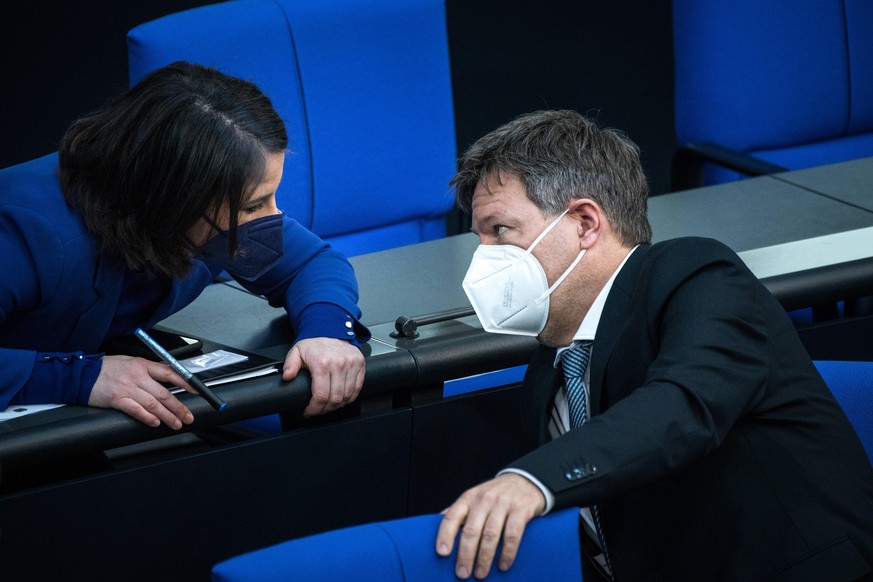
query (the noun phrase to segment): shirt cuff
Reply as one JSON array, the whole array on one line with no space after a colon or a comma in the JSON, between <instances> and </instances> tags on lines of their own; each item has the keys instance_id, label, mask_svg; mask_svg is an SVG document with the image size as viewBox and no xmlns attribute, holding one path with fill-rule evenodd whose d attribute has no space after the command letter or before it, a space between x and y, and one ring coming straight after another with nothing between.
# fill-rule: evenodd
<instances>
[{"instance_id":1,"label":"shirt cuff","mask_svg":"<svg viewBox=\"0 0 873 582\"><path fill-rule=\"evenodd\" d=\"M10 404L26 404L59 403L86 406L95 383L102 367L102 355L85 355L81 352L64 353L54 352L36 352L32 373L28 381L12 400Z\"/></svg>"},{"instance_id":2,"label":"shirt cuff","mask_svg":"<svg viewBox=\"0 0 873 582\"><path fill-rule=\"evenodd\" d=\"M514 468L508 468L501 470L498 474L498 476L506 473L512 473L517 474L527 479L539 488L545 499L546 503L545 508L541 514L541 516L549 513L553 508L555 504L555 498L552 492L541 482L535 477L526 471Z\"/></svg>"},{"instance_id":3,"label":"shirt cuff","mask_svg":"<svg viewBox=\"0 0 873 582\"><path fill-rule=\"evenodd\" d=\"M371 335L368 329L343 309L332 303L316 303L307 307L302 313L296 332L296 341L318 337L325 337L346 340L356 345L368 341Z\"/></svg>"}]
</instances>

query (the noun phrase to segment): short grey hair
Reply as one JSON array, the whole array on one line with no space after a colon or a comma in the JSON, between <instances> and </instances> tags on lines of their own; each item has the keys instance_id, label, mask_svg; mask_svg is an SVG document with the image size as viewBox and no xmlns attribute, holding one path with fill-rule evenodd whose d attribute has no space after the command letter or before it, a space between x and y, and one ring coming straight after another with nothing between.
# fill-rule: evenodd
<instances>
[{"instance_id":1,"label":"short grey hair","mask_svg":"<svg viewBox=\"0 0 873 582\"><path fill-rule=\"evenodd\" d=\"M480 181L510 176L518 178L524 187L528 197L547 217L564 211L573 198L591 198L601 207L621 243L628 246L650 242L652 234L647 215L647 202L649 187L640 163L639 148L621 131L609 128L600 128L596 122L572 110L549 110L525 114L480 138L460 158L458 171L449 184L456 192L456 202L463 211L470 213L474 190Z\"/></svg>"}]
</instances>

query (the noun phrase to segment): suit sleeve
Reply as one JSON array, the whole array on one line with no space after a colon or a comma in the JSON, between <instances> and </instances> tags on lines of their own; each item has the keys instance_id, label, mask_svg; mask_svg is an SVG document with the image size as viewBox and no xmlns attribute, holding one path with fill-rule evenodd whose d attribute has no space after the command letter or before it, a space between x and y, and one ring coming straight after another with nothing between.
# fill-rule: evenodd
<instances>
[{"instance_id":1,"label":"suit sleeve","mask_svg":"<svg viewBox=\"0 0 873 582\"><path fill-rule=\"evenodd\" d=\"M766 386L768 341L762 309L766 291L739 261L725 251L718 257L681 272L675 267L647 274L653 280L671 279L670 291L644 297L645 315L638 306L632 308L635 316L645 317L646 325L636 328L650 337L617 344L611 358L648 358L643 348L654 351L643 382L639 386L619 387L631 393L580 427L530 453L511 465L537 476L556 496L556 508L590 505L681 470L711 453L720 445L728 431L762 398ZM639 348L639 353L627 353L628 347ZM682 264L683 256L670 259Z\"/></svg>"}]
</instances>

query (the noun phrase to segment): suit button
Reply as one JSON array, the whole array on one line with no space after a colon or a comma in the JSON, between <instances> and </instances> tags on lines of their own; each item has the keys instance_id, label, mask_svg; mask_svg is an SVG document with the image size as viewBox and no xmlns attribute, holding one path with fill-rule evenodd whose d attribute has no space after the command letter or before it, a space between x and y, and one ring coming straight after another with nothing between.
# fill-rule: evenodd
<instances>
[{"instance_id":1,"label":"suit button","mask_svg":"<svg viewBox=\"0 0 873 582\"><path fill-rule=\"evenodd\" d=\"M589 464L585 464L581 466L569 468L565 473L565 479L569 481L575 481L592 476L597 472L597 467Z\"/></svg>"},{"instance_id":2,"label":"suit button","mask_svg":"<svg viewBox=\"0 0 873 582\"><path fill-rule=\"evenodd\" d=\"M583 468L575 467L565 473L565 478L569 481L574 481L579 480L587 476L587 471Z\"/></svg>"}]
</instances>

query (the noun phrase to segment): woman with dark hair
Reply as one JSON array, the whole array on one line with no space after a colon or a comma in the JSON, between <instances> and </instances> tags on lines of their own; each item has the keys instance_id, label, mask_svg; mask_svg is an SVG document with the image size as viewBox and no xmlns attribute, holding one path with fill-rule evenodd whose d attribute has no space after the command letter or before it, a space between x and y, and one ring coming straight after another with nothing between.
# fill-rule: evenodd
<instances>
[{"instance_id":1,"label":"woman with dark hair","mask_svg":"<svg viewBox=\"0 0 873 582\"><path fill-rule=\"evenodd\" d=\"M290 381L303 367L311 371L312 398L304 413L310 416L333 410L357 398L364 379L364 358L357 344L370 336L358 320L357 287L353 271L346 258L276 208L275 191L282 177L287 141L286 128L267 97L254 85L207 67L179 62L153 72L125 94L96 113L75 121L63 138L56 164L53 156L32 162L44 174L35 180L33 168L22 170L19 182L13 167L0 194L0 255L5 272L0 282L0 411L10 404L55 402L116 408L151 426L165 424L176 429L194 420L191 412L162 385L169 383L192 389L166 365L139 358L102 355L100 346L109 340L151 326L187 305L224 270L246 288L287 309L297 339L284 362L283 378Z\"/></svg>"}]
</instances>

